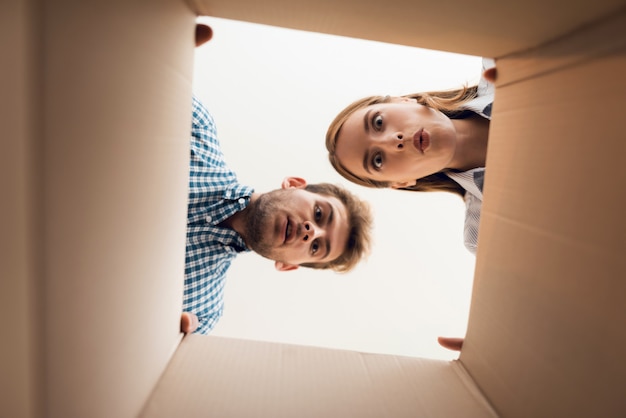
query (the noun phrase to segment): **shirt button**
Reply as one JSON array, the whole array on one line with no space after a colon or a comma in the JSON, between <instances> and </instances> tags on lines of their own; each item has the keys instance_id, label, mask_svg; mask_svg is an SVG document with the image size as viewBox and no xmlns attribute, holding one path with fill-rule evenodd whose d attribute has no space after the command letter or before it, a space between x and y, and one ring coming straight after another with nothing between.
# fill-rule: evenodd
<instances>
[{"instance_id":1,"label":"shirt button","mask_svg":"<svg viewBox=\"0 0 626 418\"><path fill-rule=\"evenodd\" d=\"M245 203L245 199L243 198L239 198L238 201L239 204L242 205Z\"/></svg>"},{"instance_id":2,"label":"shirt button","mask_svg":"<svg viewBox=\"0 0 626 418\"><path fill-rule=\"evenodd\" d=\"M210 223L212 221L212 217L209 215L207 215L205 219L207 223Z\"/></svg>"}]
</instances>

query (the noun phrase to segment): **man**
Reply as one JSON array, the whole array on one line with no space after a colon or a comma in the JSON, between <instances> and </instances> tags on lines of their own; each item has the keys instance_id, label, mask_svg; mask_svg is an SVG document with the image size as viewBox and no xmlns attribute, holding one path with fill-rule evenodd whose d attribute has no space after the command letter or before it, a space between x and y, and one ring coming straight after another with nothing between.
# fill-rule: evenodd
<instances>
[{"instance_id":1,"label":"man","mask_svg":"<svg viewBox=\"0 0 626 418\"><path fill-rule=\"evenodd\" d=\"M214 119L194 96L191 144L190 187L188 209L184 298L181 331L188 332L209 333L222 315L225 276L232 260L240 252L252 250L265 257L274 260L276 269L280 271L294 270L300 266L344 272L350 270L369 249L371 218L369 206L341 187L325 183L308 185L304 179L295 177L284 178L281 188L265 193L255 193L252 188L239 184L235 174L227 167L217 138Z\"/></svg>"},{"instance_id":2,"label":"man","mask_svg":"<svg viewBox=\"0 0 626 418\"><path fill-rule=\"evenodd\" d=\"M362 249L353 248L351 260L355 264L362 252L368 249L369 241L369 226L371 222L369 210L362 208L363 212L358 216L363 216L362 223L365 228L362 232L363 236L356 239L356 242L362 242ZM212 38L213 32L209 26L201 24L197 24L195 30L195 43L196 47L202 46ZM192 332L198 328L199 320L195 314L184 312L181 319L181 330L184 332ZM464 338L444 337L439 337L438 341L441 346L448 349L458 351L462 349ZM487 81L494 83L497 75L495 67L486 70L483 75ZM293 184L297 185L298 181L301 186L305 183L303 179L297 179L296 184L286 178L283 187ZM346 199L356 205L355 212L360 212L358 207L364 204L356 199ZM206 328L210 329L211 325L207 326L203 325L200 329L201 332ZM297 265L287 264L286 266L297 269ZM185 300L185 306L187 306L188 297L186 295ZM189 252L187 255L187 265L189 265ZM348 270L350 266L346 265L344 270ZM188 250L189 248L189 232L188 234ZM188 283L186 279L186 289ZM195 104L194 106L194 115L195 113ZM285 266L283 263L279 266ZM219 292L222 291L220 286ZM221 300L221 292L219 299Z\"/></svg>"}]
</instances>

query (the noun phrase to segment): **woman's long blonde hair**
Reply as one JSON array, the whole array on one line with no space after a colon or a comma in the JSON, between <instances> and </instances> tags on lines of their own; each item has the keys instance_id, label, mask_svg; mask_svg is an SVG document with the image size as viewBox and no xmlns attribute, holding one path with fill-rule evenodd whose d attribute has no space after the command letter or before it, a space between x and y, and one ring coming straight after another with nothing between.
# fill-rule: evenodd
<instances>
[{"instance_id":1,"label":"woman's long blonde hair","mask_svg":"<svg viewBox=\"0 0 626 418\"><path fill-rule=\"evenodd\" d=\"M349 105L338 114L329 126L326 136L326 147L329 153L329 160L334 169L347 180L363 186L377 188L390 188L390 182L373 180L357 176L340 163L336 155L336 145L338 136L345 121L357 110L376 104L390 102L391 98L387 96L370 96L356 101ZM461 114L464 110L462 106L477 96L477 85L454 90L426 92L412 94L403 96L404 97L416 99L419 104L433 108L440 111L450 117ZM464 196L465 190L457 183L451 179L442 172L438 172L428 176L418 179L415 185L404 188L404 190L419 191L446 191Z\"/></svg>"}]
</instances>

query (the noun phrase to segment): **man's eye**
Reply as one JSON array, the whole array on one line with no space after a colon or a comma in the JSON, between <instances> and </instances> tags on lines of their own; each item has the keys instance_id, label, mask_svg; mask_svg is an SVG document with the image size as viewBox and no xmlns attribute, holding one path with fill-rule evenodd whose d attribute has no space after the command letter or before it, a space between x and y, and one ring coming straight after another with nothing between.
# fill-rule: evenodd
<instances>
[{"instance_id":1,"label":"man's eye","mask_svg":"<svg viewBox=\"0 0 626 418\"><path fill-rule=\"evenodd\" d=\"M383 120L382 116L378 114L375 114L372 120L372 124L373 126L376 130L380 130L382 128Z\"/></svg>"},{"instance_id":2,"label":"man's eye","mask_svg":"<svg viewBox=\"0 0 626 418\"><path fill-rule=\"evenodd\" d=\"M320 246L319 241L317 239L313 241L311 245L311 251L312 255L315 255L318 251Z\"/></svg>"},{"instance_id":3,"label":"man's eye","mask_svg":"<svg viewBox=\"0 0 626 418\"><path fill-rule=\"evenodd\" d=\"M321 220L322 216L322 211L320 207L319 206L315 206L314 211L314 218L316 222L319 222Z\"/></svg>"},{"instance_id":4,"label":"man's eye","mask_svg":"<svg viewBox=\"0 0 626 418\"><path fill-rule=\"evenodd\" d=\"M372 166L375 168L373 169L379 170L382 168L383 162L382 154L381 153L377 153L373 155L372 160Z\"/></svg>"}]
</instances>

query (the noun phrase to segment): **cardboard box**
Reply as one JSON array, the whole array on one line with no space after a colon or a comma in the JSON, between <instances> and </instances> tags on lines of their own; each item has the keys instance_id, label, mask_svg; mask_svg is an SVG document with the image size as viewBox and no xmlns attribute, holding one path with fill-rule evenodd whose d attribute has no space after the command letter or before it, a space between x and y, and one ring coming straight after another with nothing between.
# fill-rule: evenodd
<instances>
[{"instance_id":1,"label":"cardboard box","mask_svg":"<svg viewBox=\"0 0 626 418\"><path fill-rule=\"evenodd\" d=\"M626 363L621 356L626 343L626 260L626 226L623 218L626 181L621 159L626 153L621 111L626 101L626 11L622 1L524 2L520 4L403 2L255 1L239 0L98 2L11 0L2 4L2 39L7 45L7 76L2 78L2 166L0 315L3 334L0 362L0 417L244 416L473 417L626 417ZM498 78L489 147L480 240L467 339L459 359L452 362L197 336L181 337L177 331L182 296L188 125L190 107L194 17L199 14L228 18L497 58Z\"/></svg>"},{"instance_id":2,"label":"cardboard box","mask_svg":"<svg viewBox=\"0 0 626 418\"><path fill-rule=\"evenodd\" d=\"M313 347L192 335L184 339L141 416L146 417L170 417L179 414L192 417L206 416L225 417L403 417L427 416L438 417L497 417L460 362L364 353Z\"/></svg>"}]
</instances>

